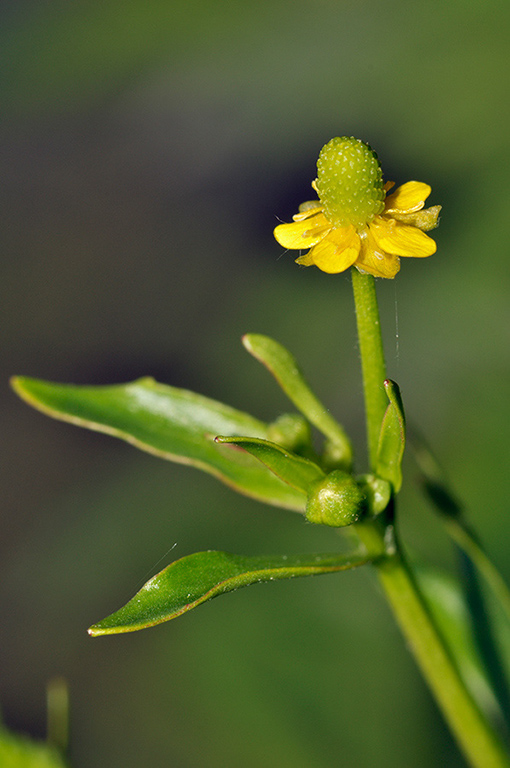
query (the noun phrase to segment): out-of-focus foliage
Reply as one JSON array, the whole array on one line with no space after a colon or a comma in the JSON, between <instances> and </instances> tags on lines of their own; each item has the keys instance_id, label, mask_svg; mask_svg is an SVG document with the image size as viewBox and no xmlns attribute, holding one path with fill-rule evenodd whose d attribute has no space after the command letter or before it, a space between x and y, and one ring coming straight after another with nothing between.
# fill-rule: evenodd
<instances>
[{"instance_id":1,"label":"out-of-focus foliage","mask_svg":"<svg viewBox=\"0 0 510 768\"><path fill-rule=\"evenodd\" d=\"M4 768L64 768L64 763L58 753L53 749L43 744L32 741L27 738L8 733L5 729L0 728L0 765Z\"/></svg>"},{"instance_id":2,"label":"out-of-focus foliage","mask_svg":"<svg viewBox=\"0 0 510 768\"><path fill-rule=\"evenodd\" d=\"M112 2L6 2L1 9L0 94L1 362L3 381L15 373L77 383L117 383L145 375L201 393L269 421L289 404L238 342L246 331L274 336L297 355L312 386L356 438L356 468L365 470L361 392L349 280L300 269L273 241L272 229L309 197L318 151L333 135L356 135L373 145L390 180L426 179L433 187L430 204L443 204L436 256L406 262L394 283L378 284L390 375L400 383L408 420L425 430L494 559L507 571L508 509L510 328L507 218L509 5L503 1L442 3L316 2ZM171 466L114 441L43 420L5 390L0 404L4 443L0 599L4 671L0 697L7 725L41 736L40 692L49 676L60 672L70 680L74 766L139 765L324 768L335 764L385 766L462 765L367 570L274 584L232 594L175 622L139 635L91 640L85 627L121 604L166 563L200 549L230 550L245 554L331 550L331 531L307 525L301 517L245 500L190 468ZM406 537L415 549L442 565L451 565L451 550L414 488L414 465L406 456L400 505Z\"/></svg>"}]
</instances>

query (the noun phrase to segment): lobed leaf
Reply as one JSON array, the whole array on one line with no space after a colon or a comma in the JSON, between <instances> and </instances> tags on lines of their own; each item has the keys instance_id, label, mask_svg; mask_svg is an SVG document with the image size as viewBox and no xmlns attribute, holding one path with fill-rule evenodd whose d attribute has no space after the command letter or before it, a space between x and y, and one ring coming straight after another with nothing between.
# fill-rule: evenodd
<instances>
[{"instance_id":1,"label":"lobed leaf","mask_svg":"<svg viewBox=\"0 0 510 768\"><path fill-rule=\"evenodd\" d=\"M93 636L129 632L153 626L176 617L219 595L259 582L323 574L350 569L367 563L371 560L365 555L324 554L299 556L242 556L219 551L207 551L196 553L177 560L147 582L137 594L121 609L91 627L88 631Z\"/></svg>"},{"instance_id":2,"label":"lobed leaf","mask_svg":"<svg viewBox=\"0 0 510 768\"><path fill-rule=\"evenodd\" d=\"M103 386L89 386L52 383L25 377L18 377L12 380L13 388L21 398L39 410L55 418L123 439L138 448L168 460L190 464L214 475L239 492L273 505L303 512L306 500L304 494L284 482L257 460L244 451L236 451L213 442L216 435L248 435L259 438L267 437L267 425L247 414L213 400L189 391L161 384L148 377L127 384Z\"/></svg>"}]
</instances>

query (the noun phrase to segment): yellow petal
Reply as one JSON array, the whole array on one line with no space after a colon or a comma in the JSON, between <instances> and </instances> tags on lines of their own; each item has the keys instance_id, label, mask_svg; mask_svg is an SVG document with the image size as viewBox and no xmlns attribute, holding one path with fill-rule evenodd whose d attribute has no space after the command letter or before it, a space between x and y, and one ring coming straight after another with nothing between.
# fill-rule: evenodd
<instances>
[{"instance_id":1,"label":"yellow petal","mask_svg":"<svg viewBox=\"0 0 510 768\"><path fill-rule=\"evenodd\" d=\"M395 255L386 253L379 248L369 229L364 231L361 236L361 251L359 256L354 265L359 271L379 277L392 279L398 272L400 268L400 259Z\"/></svg>"},{"instance_id":2,"label":"yellow petal","mask_svg":"<svg viewBox=\"0 0 510 768\"><path fill-rule=\"evenodd\" d=\"M423 209L414 213L401 213L394 211L391 213L391 217L405 224L417 227L423 231L429 231L437 227L439 222L438 219L442 207L438 205Z\"/></svg>"},{"instance_id":3,"label":"yellow petal","mask_svg":"<svg viewBox=\"0 0 510 768\"><path fill-rule=\"evenodd\" d=\"M313 260L310 255L310 251L298 257L295 261L297 264L308 267L309 266L313 266L314 264Z\"/></svg>"},{"instance_id":4,"label":"yellow petal","mask_svg":"<svg viewBox=\"0 0 510 768\"><path fill-rule=\"evenodd\" d=\"M303 249L310 248L321 240L331 229L331 225L323 214L321 212L312 218L287 224L278 225L275 229L273 234L278 243L284 247L290 249Z\"/></svg>"},{"instance_id":5,"label":"yellow petal","mask_svg":"<svg viewBox=\"0 0 510 768\"><path fill-rule=\"evenodd\" d=\"M358 270L359 272L373 275L375 277L380 277L388 279L393 279L400 269L400 261L398 256L391 256L386 254L383 260L379 262L370 258L364 261L357 260L354 265Z\"/></svg>"},{"instance_id":6,"label":"yellow petal","mask_svg":"<svg viewBox=\"0 0 510 768\"><path fill-rule=\"evenodd\" d=\"M360 239L356 231L352 225L347 227L339 228L333 230L315 246L310 251L309 256L315 265L324 272L332 274L342 272L352 265L356 260L359 254L361 246Z\"/></svg>"},{"instance_id":7,"label":"yellow petal","mask_svg":"<svg viewBox=\"0 0 510 768\"><path fill-rule=\"evenodd\" d=\"M411 213L419 210L423 208L425 199L431 194L431 188L429 185L415 181L410 181L399 187L390 195L385 199L385 213L389 213L394 210L403 213Z\"/></svg>"},{"instance_id":8,"label":"yellow petal","mask_svg":"<svg viewBox=\"0 0 510 768\"><path fill-rule=\"evenodd\" d=\"M377 217L369 226L369 227L378 247L389 254L404 257L426 257L435 253L437 247L435 241L433 240L423 232L415 227L400 224L394 220L387 220Z\"/></svg>"}]
</instances>

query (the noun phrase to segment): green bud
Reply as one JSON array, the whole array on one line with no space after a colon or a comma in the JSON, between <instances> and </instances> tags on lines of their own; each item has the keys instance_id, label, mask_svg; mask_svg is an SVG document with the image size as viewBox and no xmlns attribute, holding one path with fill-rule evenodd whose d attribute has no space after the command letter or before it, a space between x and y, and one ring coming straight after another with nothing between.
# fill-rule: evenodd
<instances>
[{"instance_id":1,"label":"green bud","mask_svg":"<svg viewBox=\"0 0 510 768\"><path fill-rule=\"evenodd\" d=\"M312 447L312 438L310 425L306 419L299 414L283 414L268 426L267 435L267 439L299 455L303 455L309 453Z\"/></svg>"},{"instance_id":2,"label":"green bud","mask_svg":"<svg viewBox=\"0 0 510 768\"><path fill-rule=\"evenodd\" d=\"M372 515L377 515L386 510L391 499L392 493L392 487L389 482L372 474L365 474L357 477L357 481L365 494L367 501L367 511Z\"/></svg>"},{"instance_id":3,"label":"green bud","mask_svg":"<svg viewBox=\"0 0 510 768\"><path fill-rule=\"evenodd\" d=\"M352 476L340 470L334 470L322 480L318 481L313 487L308 497L305 514L309 522L337 527L344 527L356 522L366 510L367 504L365 495Z\"/></svg>"},{"instance_id":4,"label":"green bud","mask_svg":"<svg viewBox=\"0 0 510 768\"><path fill-rule=\"evenodd\" d=\"M337 441L327 438L324 442L323 451L320 460L321 465L326 473L330 472L336 469L341 469L346 470L350 469L352 462L351 456L346 456L345 443L341 444Z\"/></svg>"}]
</instances>

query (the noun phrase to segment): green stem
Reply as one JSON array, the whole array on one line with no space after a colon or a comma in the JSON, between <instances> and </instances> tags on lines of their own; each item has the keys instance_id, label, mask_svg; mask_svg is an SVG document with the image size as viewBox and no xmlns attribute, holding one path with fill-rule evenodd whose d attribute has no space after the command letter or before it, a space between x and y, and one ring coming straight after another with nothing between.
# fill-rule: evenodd
<instances>
[{"instance_id":1,"label":"green stem","mask_svg":"<svg viewBox=\"0 0 510 768\"><path fill-rule=\"evenodd\" d=\"M360 273L354 266L351 271L356 312L358 335L362 368L369 456L371 469L375 471L376 465L378 444L381 425L388 403L388 399L383 385L386 378L386 371L374 278L370 275Z\"/></svg>"},{"instance_id":2,"label":"green stem","mask_svg":"<svg viewBox=\"0 0 510 768\"><path fill-rule=\"evenodd\" d=\"M460 747L473 768L510 768L510 759L501 741L467 689L435 623L412 572L402 553L391 521L381 519L385 514L377 518L356 524L357 533L369 551L378 551L382 554L374 563L381 583L393 612L422 672ZM374 281L371 276L360 274L353 268L352 275L362 367L370 461L372 469L376 468L377 450L381 423L387 406L387 400L383 385L386 375L382 342Z\"/></svg>"}]
</instances>

